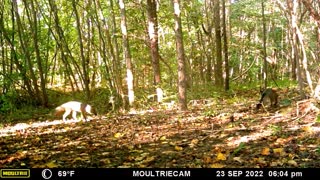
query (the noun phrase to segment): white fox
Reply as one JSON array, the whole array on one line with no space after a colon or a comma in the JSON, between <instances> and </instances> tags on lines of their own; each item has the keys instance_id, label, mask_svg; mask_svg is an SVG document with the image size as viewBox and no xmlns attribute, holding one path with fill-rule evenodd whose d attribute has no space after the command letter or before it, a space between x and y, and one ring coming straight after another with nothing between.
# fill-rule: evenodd
<instances>
[{"instance_id":1,"label":"white fox","mask_svg":"<svg viewBox=\"0 0 320 180\"><path fill-rule=\"evenodd\" d=\"M87 121L86 113L91 114L97 115L96 111L95 110L91 105L83 103L76 101L69 101L55 108L55 116L61 116L63 112L63 121L66 121L66 117L72 113L72 118L75 120L77 120L77 112L80 112L83 120Z\"/></svg>"}]
</instances>

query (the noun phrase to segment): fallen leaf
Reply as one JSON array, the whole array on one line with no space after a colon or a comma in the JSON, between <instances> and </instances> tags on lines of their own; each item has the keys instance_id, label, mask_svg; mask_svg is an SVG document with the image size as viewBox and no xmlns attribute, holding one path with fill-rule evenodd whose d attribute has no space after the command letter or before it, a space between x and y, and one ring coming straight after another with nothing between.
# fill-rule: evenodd
<instances>
[{"instance_id":1,"label":"fallen leaf","mask_svg":"<svg viewBox=\"0 0 320 180\"><path fill-rule=\"evenodd\" d=\"M298 167L298 166L297 162L293 160L289 160L287 163L290 165L297 167Z\"/></svg>"},{"instance_id":2,"label":"fallen leaf","mask_svg":"<svg viewBox=\"0 0 320 180\"><path fill-rule=\"evenodd\" d=\"M85 161L89 160L89 157L75 157L77 158L73 159L72 163L73 161L73 163L77 161Z\"/></svg>"},{"instance_id":3,"label":"fallen leaf","mask_svg":"<svg viewBox=\"0 0 320 180\"><path fill-rule=\"evenodd\" d=\"M149 163L155 160L155 157L153 156L149 157L148 157L141 162L143 163Z\"/></svg>"},{"instance_id":4,"label":"fallen leaf","mask_svg":"<svg viewBox=\"0 0 320 180\"><path fill-rule=\"evenodd\" d=\"M276 143L283 144L287 142L288 141L284 138L278 138L276 141Z\"/></svg>"},{"instance_id":5,"label":"fallen leaf","mask_svg":"<svg viewBox=\"0 0 320 180\"><path fill-rule=\"evenodd\" d=\"M34 142L36 142L36 143L41 141L40 137L36 137L35 139L34 137Z\"/></svg>"},{"instance_id":6,"label":"fallen leaf","mask_svg":"<svg viewBox=\"0 0 320 180\"><path fill-rule=\"evenodd\" d=\"M179 146L175 146L175 150L180 151L184 150L183 149L183 148Z\"/></svg>"},{"instance_id":7,"label":"fallen leaf","mask_svg":"<svg viewBox=\"0 0 320 180\"><path fill-rule=\"evenodd\" d=\"M222 160L222 161L226 160L226 156L222 153L218 153L216 159L217 160Z\"/></svg>"},{"instance_id":8,"label":"fallen leaf","mask_svg":"<svg viewBox=\"0 0 320 180\"><path fill-rule=\"evenodd\" d=\"M64 137L65 136L57 136L57 140L62 140Z\"/></svg>"},{"instance_id":9,"label":"fallen leaf","mask_svg":"<svg viewBox=\"0 0 320 180\"><path fill-rule=\"evenodd\" d=\"M301 151L306 151L308 149L306 147L300 146L299 149Z\"/></svg>"},{"instance_id":10,"label":"fallen leaf","mask_svg":"<svg viewBox=\"0 0 320 180\"><path fill-rule=\"evenodd\" d=\"M312 128L309 126L305 126L301 129L304 131L310 133L312 132Z\"/></svg>"},{"instance_id":11,"label":"fallen leaf","mask_svg":"<svg viewBox=\"0 0 320 180\"><path fill-rule=\"evenodd\" d=\"M197 139L192 139L191 142L191 144L195 145L198 144L199 140Z\"/></svg>"},{"instance_id":12,"label":"fallen leaf","mask_svg":"<svg viewBox=\"0 0 320 180\"><path fill-rule=\"evenodd\" d=\"M281 155L279 156L283 156L287 153L285 153L283 148L276 148L272 150L274 151L273 152L276 154Z\"/></svg>"},{"instance_id":13,"label":"fallen leaf","mask_svg":"<svg viewBox=\"0 0 320 180\"><path fill-rule=\"evenodd\" d=\"M160 139L162 141L166 140L166 136L161 136Z\"/></svg>"},{"instance_id":14,"label":"fallen leaf","mask_svg":"<svg viewBox=\"0 0 320 180\"><path fill-rule=\"evenodd\" d=\"M204 156L203 158L203 162L207 164L212 162L212 161L211 157L208 156Z\"/></svg>"},{"instance_id":15,"label":"fallen leaf","mask_svg":"<svg viewBox=\"0 0 320 180\"><path fill-rule=\"evenodd\" d=\"M44 155L36 155L38 156L34 156L33 159L34 161L38 161L44 159Z\"/></svg>"},{"instance_id":16,"label":"fallen leaf","mask_svg":"<svg viewBox=\"0 0 320 180\"><path fill-rule=\"evenodd\" d=\"M123 134L119 133L115 133L114 136L115 138L119 138L123 136Z\"/></svg>"},{"instance_id":17,"label":"fallen leaf","mask_svg":"<svg viewBox=\"0 0 320 180\"><path fill-rule=\"evenodd\" d=\"M239 162L239 163L243 163L243 160L239 157L234 157L233 160Z\"/></svg>"},{"instance_id":18,"label":"fallen leaf","mask_svg":"<svg viewBox=\"0 0 320 180\"><path fill-rule=\"evenodd\" d=\"M100 162L106 164L110 164L111 162L109 158L105 158L107 159L101 159Z\"/></svg>"},{"instance_id":19,"label":"fallen leaf","mask_svg":"<svg viewBox=\"0 0 320 180\"><path fill-rule=\"evenodd\" d=\"M56 161L51 161L51 162L44 164L47 166L45 167L52 168L56 168L59 166L54 162Z\"/></svg>"},{"instance_id":20,"label":"fallen leaf","mask_svg":"<svg viewBox=\"0 0 320 180\"><path fill-rule=\"evenodd\" d=\"M141 168L146 168L146 165L142 164L138 164L138 167Z\"/></svg>"},{"instance_id":21,"label":"fallen leaf","mask_svg":"<svg viewBox=\"0 0 320 180\"><path fill-rule=\"evenodd\" d=\"M129 145L126 147L130 150L134 149L134 146L133 145Z\"/></svg>"},{"instance_id":22,"label":"fallen leaf","mask_svg":"<svg viewBox=\"0 0 320 180\"><path fill-rule=\"evenodd\" d=\"M282 162L278 161L275 161L271 162L270 166L273 167L281 166L284 164Z\"/></svg>"},{"instance_id":23,"label":"fallen leaf","mask_svg":"<svg viewBox=\"0 0 320 180\"><path fill-rule=\"evenodd\" d=\"M262 149L261 154L262 155L270 155L270 148L266 147Z\"/></svg>"},{"instance_id":24,"label":"fallen leaf","mask_svg":"<svg viewBox=\"0 0 320 180\"><path fill-rule=\"evenodd\" d=\"M262 165L266 165L267 163L267 161L262 157L258 157L260 158L254 158L254 161L259 164Z\"/></svg>"},{"instance_id":25,"label":"fallen leaf","mask_svg":"<svg viewBox=\"0 0 320 180\"><path fill-rule=\"evenodd\" d=\"M213 163L215 164L211 164L210 167L211 168L221 168L225 167L225 165L217 163Z\"/></svg>"}]
</instances>

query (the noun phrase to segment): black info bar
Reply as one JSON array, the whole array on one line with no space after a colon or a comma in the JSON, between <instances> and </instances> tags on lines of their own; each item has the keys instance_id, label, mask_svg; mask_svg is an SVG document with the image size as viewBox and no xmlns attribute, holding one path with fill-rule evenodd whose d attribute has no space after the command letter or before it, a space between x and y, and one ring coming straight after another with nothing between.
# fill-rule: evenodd
<instances>
[{"instance_id":1,"label":"black info bar","mask_svg":"<svg viewBox=\"0 0 320 180\"><path fill-rule=\"evenodd\" d=\"M314 168L267 168L263 169L253 168L43 168L33 168L27 169L0 169L1 172L0 177L2 179L42 179L50 179L54 180L65 179L90 179L90 180L123 178L128 179L198 179L255 179L253 178L262 179L311 179L320 177L320 169Z\"/></svg>"}]
</instances>

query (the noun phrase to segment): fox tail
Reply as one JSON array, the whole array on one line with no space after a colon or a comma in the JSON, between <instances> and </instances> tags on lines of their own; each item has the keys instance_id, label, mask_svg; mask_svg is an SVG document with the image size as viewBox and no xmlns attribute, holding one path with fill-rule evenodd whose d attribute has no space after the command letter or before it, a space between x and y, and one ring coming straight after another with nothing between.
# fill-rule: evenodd
<instances>
[{"instance_id":1,"label":"fox tail","mask_svg":"<svg viewBox=\"0 0 320 180\"><path fill-rule=\"evenodd\" d=\"M60 116L65 112L65 108L64 108L60 106L56 108L55 109L54 115L56 116Z\"/></svg>"}]
</instances>

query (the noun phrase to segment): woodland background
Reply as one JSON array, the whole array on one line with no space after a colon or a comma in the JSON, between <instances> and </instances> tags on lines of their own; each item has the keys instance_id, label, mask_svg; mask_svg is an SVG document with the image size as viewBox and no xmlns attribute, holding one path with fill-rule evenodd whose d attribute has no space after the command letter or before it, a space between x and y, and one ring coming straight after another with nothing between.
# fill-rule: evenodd
<instances>
[{"instance_id":1,"label":"woodland background","mask_svg":"<svg viewBox=\"0 0 320 180\"><path fill-rule=\"evenodd\" d=\"M100 119L108 119L108 123L97 121L89 131L86 125L77 133L96 138L98 131L107 132L101 137L113 137L102 147L118 147L120 137L126 139L127 154L136 147L134 138L140 143L154 140L167 141L173 130L181 131L196 126L194 133L184 134L180 140L165 147L173 146L175 151L184 151L186 146L191 148L212 138L212 134L220 134L222 138L214 142L221 143L229 138L224 136L228 128L238 126L255 127L252 123L263 125L277 135L265 141L276 141L282 145L292 141L283 137L284 126L272 124L274 119L285 122L286 128L289 123L304 125L301 134L310 133L308 139L302 139L304 149L296 147L290 147L298 161L283 149L268 147L263 148L260 155L267 156L272 148L277 155L267 162L260 158L249 160L250 167L261 166L270 166L319 167L319 127L318 104L320 97L320 2L316 0L203 0L196 1L132 0L127 1L101 0L2 0L0 7L0 116L3 132L22 133L21 141L26 142L27 136L37 136L29 139L29 144L40 143L43 137L50 142L59 141L61 146L70 140L79 141L80 145L87 139L79 139L72 134L67 141L64 135L55 136L53 140L47 131L57 132L56 126L50 126L47 130L35 128L31 123L57 119L62 117L52 117L52 110L57 106L69 100L77 100L91 104L97 109ZM73 162L74 166L105 166L109 167L128 166L148 166L153 165L161 167L171 166L198 167L199 164L191 164L174 159L168 164L164 165L159 161L155 163L156 151L139 154L140 164L135 161L138 157L128 156L113 163L110 157L99 150L94 157L85 153L83 158L76 157L80 164ZM42 155L42 159L28 158L27 163L19 160L26 158L29 152L19 151L21 143L9 138L3 139L6 155L2 156L1 164L37 167L35 161L43 160L41 167L60 167L66 159L56 161L57 157ZM247 155L251 146L240 143L234 143L236 149L223 153L219 147L212 148L215 155L205 155L200 158L203 167L219 167L233 151L232 157L228 163L234 165L234 161L243 165L243 160L236 154L245 148ZM258 111L254 108L260 97L259 90L268 87L277 87L280 95L280 108ZM4 130L17 122L25 124L13 130ZM284 162L275 162L278 156L287 158L287 154L291 157ZM285 137L307 138L299 135L295 132ZM141 112L154 112L155 114L132 116ZM154 147L152 143L147 145L147 150ZM209 136L203 128L211 129ZM255 120L268 120L265 124ZM45 137L36 134L44 131ZM11 144L16 144L16 149L12 150ZM157 123L169 123L162 127ZM195 152L190 150L186 153L190 155ZM309 154L299 155L297 151ZM125 119L126 128L121 124ZM280 117L279 111L286 113ZM312 159L305 163L304 158ZM201 119L199 124L193 121ZM116 158L120 154L111 154Z\"/></svg>"},{"instance_id":2,"label":"woodland background","mask_svg":"<svg viewBox=\"0 0 320 180\"><path fill-rule=\"evenodd\" d=\"M230 90L230 86L248 85L255 83L263 87L275 85L275 81L296 81L302 98L307 95L319 97L319 75L319 19L318 2L309 0L301 1L188 1L177 2L165 1L101 1L97 0L81 1L8 1L4 0L0 8L1 56L1 113L9 113L27 104L39 105L47 107L59 100L61 93L70 93L74 97L77 91L82 91L81 100L98 103L103 113L105 108L101 101L103 98L107 102L111 95L116 97L117 103L127 109L131 106L144 104L146 100L158 93L158 101L165 101L173 95L173 99L179 99L178 103L181 109L186 109L186 103L195 96L212 96L212 90ZM163 100L164 95L167 99Z\"/></svg>"}]
</instances>

